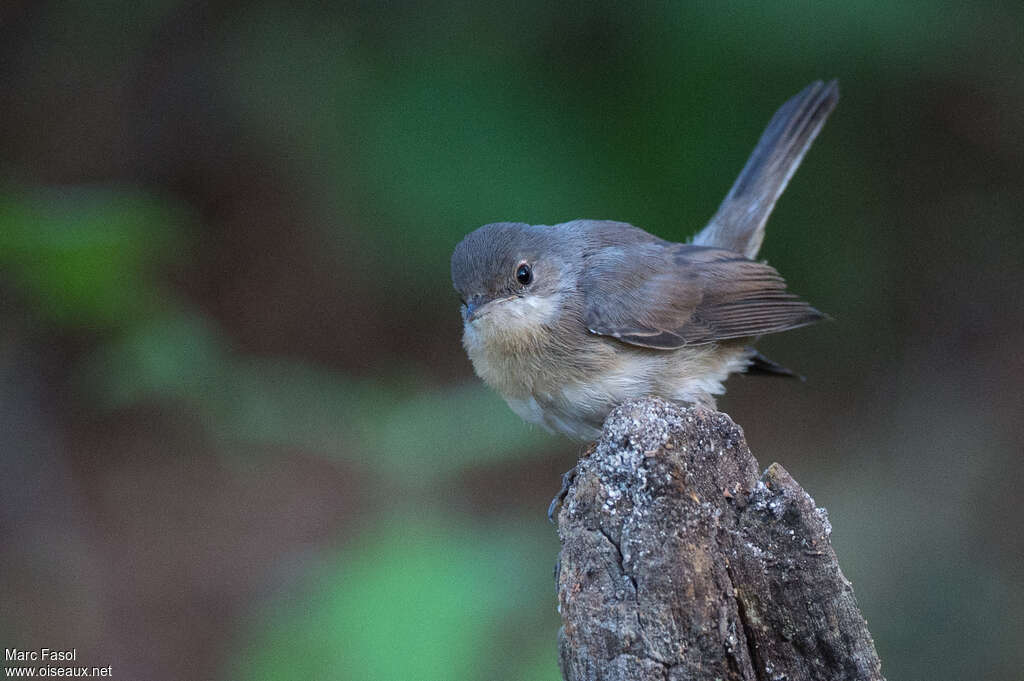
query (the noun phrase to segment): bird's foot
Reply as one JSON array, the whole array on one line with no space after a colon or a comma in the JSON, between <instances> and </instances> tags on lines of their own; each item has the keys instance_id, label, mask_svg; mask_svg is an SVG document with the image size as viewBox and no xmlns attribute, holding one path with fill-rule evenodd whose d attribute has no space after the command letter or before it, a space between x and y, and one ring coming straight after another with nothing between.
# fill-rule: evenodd
<instances>
[{"instance_id":1,"label":"bird's foot","mask_svg":"<svg viewBox=\"0 0 1024 681\"><path fill-rule=\"evenodd\" d=\"M550 522L555 523L555 518L567 495L578 473L579 463L563 475L560 489L551 502L548 509L547 516ZM592 454L596 449L596 443L591 443L581 456L581 460Z\"/></svg>"}]
</instances>

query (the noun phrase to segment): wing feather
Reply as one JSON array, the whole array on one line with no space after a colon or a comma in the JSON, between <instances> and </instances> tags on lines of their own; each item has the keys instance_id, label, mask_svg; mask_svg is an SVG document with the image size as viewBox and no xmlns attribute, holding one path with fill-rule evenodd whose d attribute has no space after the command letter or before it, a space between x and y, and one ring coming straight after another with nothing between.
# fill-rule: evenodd
<instances>
[{"instance_id":1,"label":"wing feather","mask_svg":"<svg viewBox=\"0 0 1024 681\"><path fill-rule=\"evenodd\" d=\"M624 249L620 248L604 249L588 258L584 287L586 293L585 322L592 333L614 337L628 344L657 349L670 349L762 335L792 329L819 321L824 315L786 290L785 280L772 268L720 249L660 242Z\"/></svg>"}]
</instances>

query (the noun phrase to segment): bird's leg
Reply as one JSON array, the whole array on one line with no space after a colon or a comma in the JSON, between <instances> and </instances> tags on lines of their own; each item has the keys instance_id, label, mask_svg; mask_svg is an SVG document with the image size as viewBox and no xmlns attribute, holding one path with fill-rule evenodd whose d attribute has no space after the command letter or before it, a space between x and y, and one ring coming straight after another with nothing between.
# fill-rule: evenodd
<instances>
[{"instance_id":1,"label":"bird's leg","mask_svg":"<svg viewBox=\"0 0 1024 681\"><path fill-rule=\"evenodd\" d=\"M550 522L555 523L555 516L560 508L568 492L578 473L579 462L571 469L563 474L560 490L552 500L548 509L547 516ZM592 454L596 450L597 442L589 444L581 455L581 460Z\"/></svg>"}]
</instances>

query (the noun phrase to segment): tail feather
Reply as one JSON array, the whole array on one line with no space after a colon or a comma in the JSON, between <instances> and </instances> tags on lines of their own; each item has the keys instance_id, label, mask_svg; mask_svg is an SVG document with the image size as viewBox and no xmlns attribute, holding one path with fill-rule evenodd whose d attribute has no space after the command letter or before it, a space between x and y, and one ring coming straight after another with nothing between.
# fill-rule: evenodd
<instances>
[{"instance_id":1,"label":"tail feather","mask_svg":"<svg viewBox=\"0 0 1024 681\"><path fill-rule=\"evenodd\" d=\"M838 101L839 94L837 80L826 83L816 81L782 105L772 118L742 171L716 213L702 231L693 240L694 244L728 249L752 259L756 256L764 237L765 224L776 202Z\"/></svg>"},{"instance_id":2,"label":"tail feather","mask_svg":"<svg viewBox=\"0 0 1024 681\"><path fill-rule=\"evenodd\" d=\"M745 373L787 377L792 378L796 378L802 381L806 381L803 376L771 360L753 348L749 348L750 354L748 366Z\"/></svg>"}]
</instances>

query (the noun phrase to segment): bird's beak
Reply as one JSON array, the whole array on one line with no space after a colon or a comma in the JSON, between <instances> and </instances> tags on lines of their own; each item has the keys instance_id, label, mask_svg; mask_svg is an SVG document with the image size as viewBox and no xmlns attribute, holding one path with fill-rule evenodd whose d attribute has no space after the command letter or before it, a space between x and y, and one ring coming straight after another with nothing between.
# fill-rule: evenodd
<instances>
[{"instance_id":1,"label":"bird's beak","mask_svg":"<svg viewBox=\"0 0 1024 681\"><path fill-rule=\"evenodd\" d=\"M476 295L469 298L465 303L463 314L464 322L469 323L487 314L494 309L494 305L508 300L512 300L516 296L510 296L503 298L493 298L482 295Z\"/></svg>"},{"instance_id":2,"label":"bird's beak","mask_svg":"<svg viewBox=\"0 0 1024 681\"><path fill-rule=\"evenodd\" d=\"M465 303L463 314L464 323L469 323L475 320L479 315L479 313L488 301L483 298L483 296L477 295L469 298Z\"/></svg>"}]
</instances>

